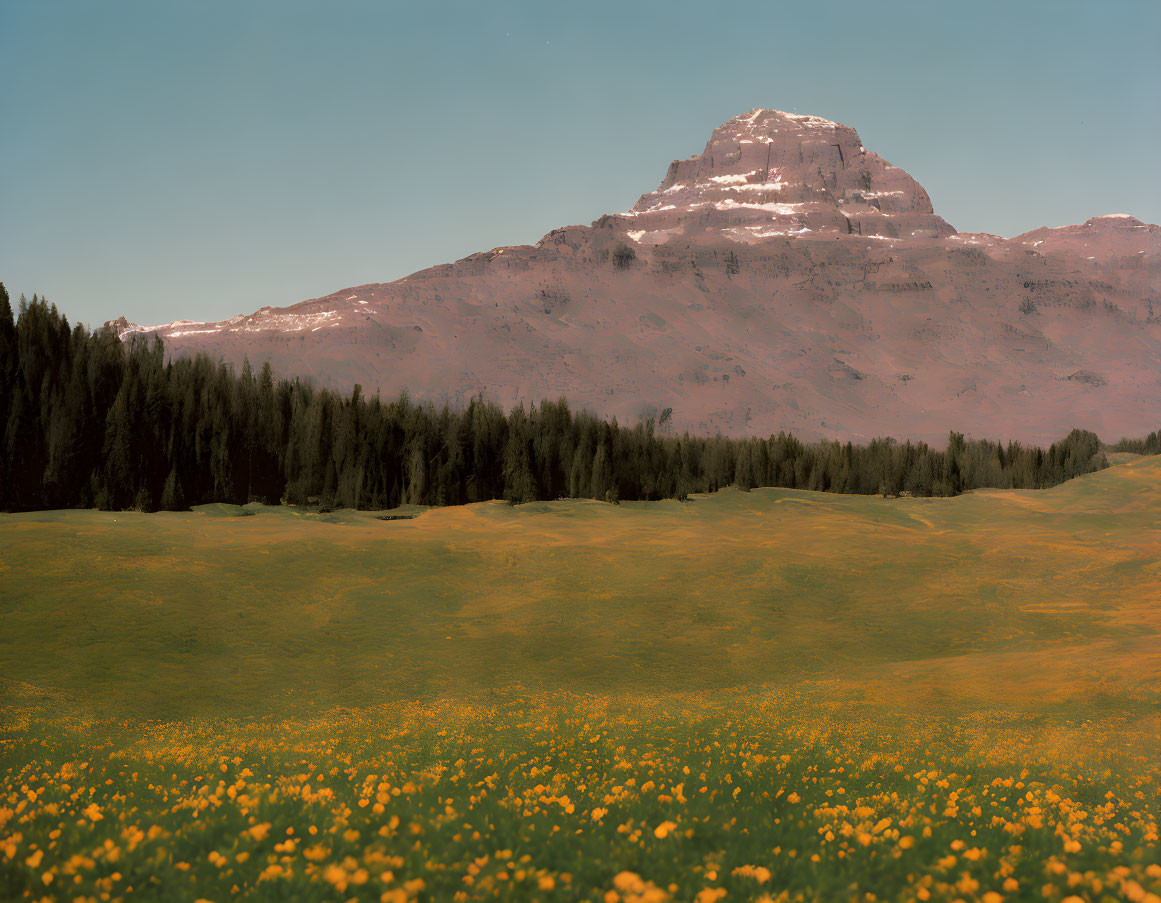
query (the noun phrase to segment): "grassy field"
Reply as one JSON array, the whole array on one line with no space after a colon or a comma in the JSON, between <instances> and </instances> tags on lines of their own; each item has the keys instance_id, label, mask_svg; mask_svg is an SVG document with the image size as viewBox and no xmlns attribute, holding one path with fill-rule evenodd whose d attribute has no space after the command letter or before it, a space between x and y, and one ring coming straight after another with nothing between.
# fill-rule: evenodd
<instances>
[{"instance_id":1,"label":"grassy field","mask_svg":"<svg viewBox=\"0 0 1161 903\"><path fill-rule=\"evenodd\" d=\"M937 900L1159 900L1161 733L1161 460L1144 458L1041 492L982 491L952 499L884 499L765 490L659 503L480 504L387 521L372 513L208 506L186 514L59 512L0 516L0 898L360 900Z\"/></svg>"}]
</instances>

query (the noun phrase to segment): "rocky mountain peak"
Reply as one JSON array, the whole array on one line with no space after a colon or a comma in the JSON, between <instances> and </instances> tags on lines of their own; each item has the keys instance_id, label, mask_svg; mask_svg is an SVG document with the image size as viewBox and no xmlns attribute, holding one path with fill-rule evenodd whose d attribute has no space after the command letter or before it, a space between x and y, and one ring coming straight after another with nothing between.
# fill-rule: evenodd
<instances>
[{"instance_id":1,"label":"rocky mountain peak","mask_svg":"<svg viewBox=\"0 0 1161 903\"><path fill-rule=\"evenodd\" d=\"M128 320L125 316L120 316L113 320L106 321L101 328L114 332L118 338L124 340L130 334L143 331L143 327L138 324Z\"/></svg>"},{"instance_id":2,"label":"rocky mountain peak","mask_svg":"<svg viewBox=\"0 0 1161 903\"><path fill-rule=\"evenodd\" d=\"M776 236L822 233L852 234L882 238L943 237L956 231L934 213L928 194L912 177L865 148L854 128L814 116L758 108L734 118L715 129L702 153L672 163L658 189L645 195L625 214L627 235L640 244L661 244L680 234L719 231L736 240L749 243Z\"/></svg>"},{"instance_id":3,"label":"rocky mountain peak","mask_svg":"<svg viewBox=\"0 0 1161 903\"><path fill-rule=\"evenodd\" d=\"M1118 213L1092 217L1081 224L1051 228L1045 226L1012 239L1039 253L1054 252L1075 254L1087 260L1121 259L1131 257L1138 257L1154 261L1161 258L1161 227L1145 223L1129 214Z\"/></svg>"},{"instance_id":4,"label":"rocky mountain peak","mask_svg":"<svg viewBox=\"0 0 1161 903\"><path fill-rule=\"evenodd\" d=\"M1092 227L1116 229L1124 229L1143 228L1146 224L1129 214L1121 213L1113 213L1090 218L1084 223L1084 227Z\"/></svg>"}]
</instances>

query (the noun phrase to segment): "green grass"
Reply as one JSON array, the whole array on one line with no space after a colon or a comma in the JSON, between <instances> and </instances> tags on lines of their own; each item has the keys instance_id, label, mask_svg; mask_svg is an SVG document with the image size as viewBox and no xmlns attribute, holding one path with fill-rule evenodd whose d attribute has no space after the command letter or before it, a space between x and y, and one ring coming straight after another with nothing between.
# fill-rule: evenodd
<instances>
[{"instance_id":1,"label":"green grass","mask_svg":"<svg viewBox=\"0 0 1161 903\"><path fill-rule=\"evenodd\" d=\"M209 505L187 514L56 512L0 516L0 706L0 897L73 894L223 900L235 892L270 899L375 899L398 892L414 898L625 899L726 890L728 899L878 897L891 899L1102 898L1161 891L1157 828L1161 741L1161 461L1142 457L1047 491L982 491L952 499L884 499L776 490L728 491L682 503L487 503L383 522L374 513ZM330 789L330 799L303 800L303 784ZM275 851L290 827L305 842ZM156 833L130 846L131 827ZM389 787L376 813L376 784Z\"/></svg>"}]
</instances>

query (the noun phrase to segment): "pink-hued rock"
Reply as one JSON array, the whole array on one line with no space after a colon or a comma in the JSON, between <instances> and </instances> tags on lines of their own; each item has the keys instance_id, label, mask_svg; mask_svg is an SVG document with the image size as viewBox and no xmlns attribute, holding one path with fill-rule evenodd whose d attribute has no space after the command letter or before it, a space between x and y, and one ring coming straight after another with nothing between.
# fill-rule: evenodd
<instances>
[{"instance_id":1,"label":"pink-hued rock","mask_svg":"<svg viewBox=\"0 0 1161 903\"><path fill-rule=\"evenodd\" d=\"M633 221L628 228L637 241L655 242L654 236L670 237L675 229L690 237L710 233L745 242L758 242L773 236L819 233L898 237L941 237L956 231L934 213L927 193L912 177L864 148L855 129L816 117L760 109L733 119L716 129L702 154L673 163L657 191L644 195L630 211L620 216Z\"/></svg>"},{"instance_id":2,"label":"pink-hued rock","mask_svg":"<svg viewBox=\"0 0 1161 903\"><path fill-rule=\"evenodd\" d=\"M883 435L942 442L951 428L976 436L1048 442L1075 426L1094 430L1105 438L1144 434L1161 426L1161 229L1127 217L1097 217L1080 226L1037 230L1010 240L987 234L960 234L934 213L927 193L908 174L864 149L854 129L814 117L757 109L717 128L702 154L672 163L658 189L643 196L629 212L551 231L534 246L498 248L387 283L348 288L326 297L213 323L183 321L156 328L118 324L123 336L158 333L176 355L204 350L232 362L270 360L279 374L310 376L320 385L394 395L405 387L414 398L462 404L479 392L504 405L560 397L625 423L673 408L673 430L761 436L786 428L802 436L862 440Z\"/></svg>"},{"instance_id":3,"label":"pink-hued rock","mask_svg":"<svg viewBox=\"0 0 1161 903\"><path fill-rule=\"evenodd\" d=\"M1088 260L1115 262L1119 266L1133 268L1151 255L1155 258L1161 251L1161 227L1146 224L1127 214L1110 214L1092 218L1081 225L1052 228L1041 228L1015 237L1012 241L1041 253L1071 253ZM1141 262L1132 259L1141 256Z\"/></svg>"}]
</instances>

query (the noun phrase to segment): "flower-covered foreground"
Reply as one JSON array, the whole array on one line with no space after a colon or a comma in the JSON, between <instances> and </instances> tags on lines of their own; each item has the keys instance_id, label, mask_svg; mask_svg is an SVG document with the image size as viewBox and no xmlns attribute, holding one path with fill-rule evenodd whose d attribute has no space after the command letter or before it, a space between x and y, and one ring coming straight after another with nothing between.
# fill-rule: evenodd
<instances>
[{"instance_id":1,"label":"flower-covered foreground","mask_svg":"<svg viewBox=\"0 0 1161 903\"><path fill-rule=\"evenodd\" d=\"M250 720L143 725L44 720L30 702L4 731L0 818L0 893L7 899L115 900L125 898L226 900L244 893L252 899L660 901L890 899L915 900L1159 900L1161 893L1161 848L1158 838L1161 720L1150 714L1092 720L987 712L959 717L901 713L846 697L839 685L817 685L791 693L770 688L739 693L616 700L563 696L447 702L332 713L311 723Z\"/></svg>"},{"instance_id":2,"label":"flower-covered foreground","mask_svg":"<svg viewBox=\"0 0 1161 903\"><path fill-rule=\"evenodd\" d=\"M371 513L215 506L169 514L69 511L0 516L0 900L457 900L714 901L783 900L1152 901L1161 896L1161 604L1161 457L1138 459L1042 492L980 492L952 499L880 499L776 490L716 493L687 503L475 505L382 522Z\"/></svg>"}]
</instances>

